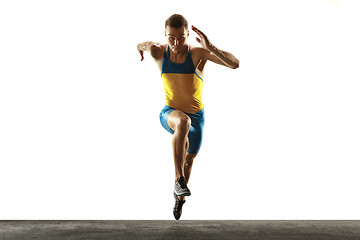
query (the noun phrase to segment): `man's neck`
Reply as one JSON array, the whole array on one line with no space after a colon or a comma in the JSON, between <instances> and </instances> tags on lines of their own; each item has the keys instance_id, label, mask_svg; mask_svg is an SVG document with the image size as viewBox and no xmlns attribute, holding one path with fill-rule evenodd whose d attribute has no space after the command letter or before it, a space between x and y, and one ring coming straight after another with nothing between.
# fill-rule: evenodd
<instances>
[{"instance_id":1,"label":"man's neck","mask_svg":"<svg viewBox=\"0 0 360 240\"><path fill-rule=\"evenodd\" d=\"M182 62L184 61L184 57L186 57L187 52L187 48L184 48L186 49L181 52L174 53L171 49L170 52L170 59L174 62Z\"/></svg>"}]
</instances>

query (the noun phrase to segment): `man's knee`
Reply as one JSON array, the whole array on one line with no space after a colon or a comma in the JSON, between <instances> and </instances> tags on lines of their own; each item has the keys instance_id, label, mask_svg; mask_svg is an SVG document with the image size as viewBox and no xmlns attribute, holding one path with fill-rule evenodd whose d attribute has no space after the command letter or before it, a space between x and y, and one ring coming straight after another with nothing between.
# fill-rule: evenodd
<instances>
[{"instance_id":1,"label":"man's knee","mask_svg":"<svg viewBox=\"0 0 360 240\"><path fill-rule=\"evenodd\" d=\"M179 116L175 129L175 131L176 131L180 132L184 134L188 134L189 131L191 126L191 118L186 115L182 116Z\"/></svg>"}]
</instances>

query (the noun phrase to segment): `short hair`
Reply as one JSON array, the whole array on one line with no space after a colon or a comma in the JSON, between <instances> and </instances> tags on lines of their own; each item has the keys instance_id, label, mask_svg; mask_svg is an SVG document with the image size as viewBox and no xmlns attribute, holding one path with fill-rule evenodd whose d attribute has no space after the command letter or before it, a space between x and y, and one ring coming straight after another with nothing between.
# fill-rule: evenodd
<instances>
[{"instance_id":1,"label":"short hair","mask_svg":"<svg viewBox=\"0 0 360 240\"><path fill-rule=\"evenodd\" d=\"M166 20L165 25L165 29L167 25L168 26L178 29L178 28L185 27L187 30L188 28L188 23L187 21L182 15L178 14L173 14Z\"/></svg>"}]
</instances>

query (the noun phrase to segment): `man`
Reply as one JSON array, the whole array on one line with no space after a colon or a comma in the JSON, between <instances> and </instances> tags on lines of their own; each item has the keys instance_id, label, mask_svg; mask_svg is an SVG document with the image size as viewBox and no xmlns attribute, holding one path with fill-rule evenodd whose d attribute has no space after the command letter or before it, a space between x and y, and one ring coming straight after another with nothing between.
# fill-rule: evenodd
<instances>
[{"instance_id":1,"label":"man","mask_svg":"<svg viewBox=\"0 0 360 240\"><path fill-rule=\"evenodd\" d=\"M187 45L187 38L189 37L188 24L186 19L182 15L174 14L167 19L165 23L165 36L167 39L167 44L161 44L150 41L138 44L137 48L141 56L141 62L144 58L144 51L148 51L155 61L161 73L165 92L165 106L160 114L160 121L163 127L169 132L173 134L172 143L175 168L175 188L174 192L175 204L173 211L174 216L177 221L180 217L182 212L182 207L185 202L185 196L190 196L191 192L187 186L191 172L193 161L199 151L201 145L204 122L204 111L202 99L203 77L205 64L208 60L221 65L234 69L239 68L239 60L230 53L218 49L211 43L205 34L198 29L192 26L192 30L198 34L197 40L201 45L201 47L195 47Z\"/></svg>"}]
</instances>

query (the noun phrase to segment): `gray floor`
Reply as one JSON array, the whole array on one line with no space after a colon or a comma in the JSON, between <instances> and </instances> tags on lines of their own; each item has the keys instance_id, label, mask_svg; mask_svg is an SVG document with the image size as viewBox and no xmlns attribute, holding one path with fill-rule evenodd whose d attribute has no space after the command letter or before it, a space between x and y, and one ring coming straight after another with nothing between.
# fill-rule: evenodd
<instances>
[{"instance_id":1,"label":"gray floor","mask_svg":"<svg viewBox=\"0 0 360 240\"><path fill-rule=\"evenodd\" d=\"M160 221L140 220L138 221L0 221L0 240L27 240L38 239L55 240L60 239L75 240L82 239L91 240L95 239L100 240L114 239L118 240L125 239L209 239L264 239L268 240L315 239L328 240L337 239L342 240L353 239L360 240L360 221L199 221Z\"/></svg>"}]
</instances>

